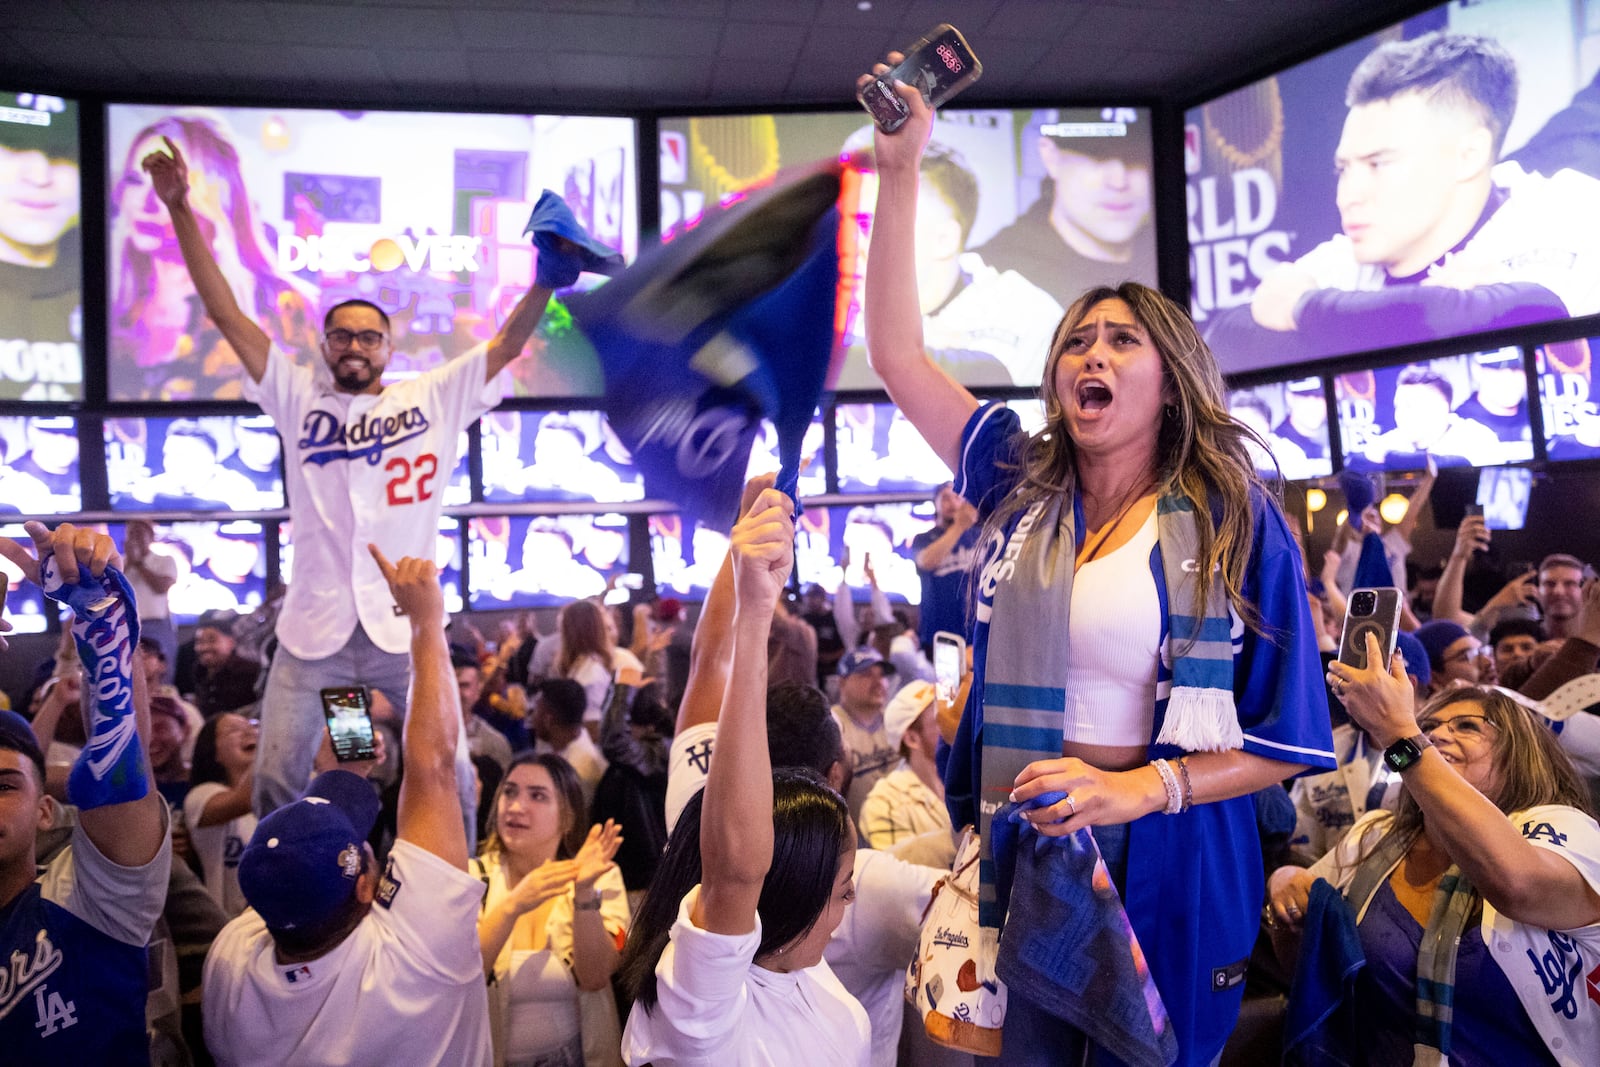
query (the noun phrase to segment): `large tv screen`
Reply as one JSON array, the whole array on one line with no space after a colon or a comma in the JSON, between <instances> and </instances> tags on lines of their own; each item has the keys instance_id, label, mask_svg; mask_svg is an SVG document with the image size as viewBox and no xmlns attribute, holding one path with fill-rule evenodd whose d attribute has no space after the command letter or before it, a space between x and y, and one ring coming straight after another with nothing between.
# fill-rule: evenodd
<instances>
[{"instance_id":1,"label":"large tv screen","mask_svg":"<svg viewBox=\"0 0 1600 1067\"><path fill-rule=\"evenodd\" d=\"M0 91L0 399L75 400L82 397L82 257L78 102L31 92Z\"/></svg>"},{"instance_id":2,"label":"large tv screen","mask_svg":"<svg viewBox=\"0 0 1600 1067\"><path fill-rule=\"evenodd\" d=\"M1443 5L1187 112L1185 134L1192 307L1225 372L1237 372L1600 312L1600 126L1586 118L1598 88L1593 5L1574 0L1477 0Z\"/></svg>"},{"instance_id":3,"label":"large tv screen","mask_svg":"<svg viewBox=\"0 0 1600 1067\"><path fill-rule=\"evenodd\" d=\"M1547 344L1535 350L1546 451L1550 460L1600 459L1600 384L1596 380L1594 354L1600 343L1599 337Z\"/></svg>"},{"instance_id":4,"label":"large tv screen","mask_svg":"<svg viewBox=\"0 0 1600 1067\"><path fill-rule=\"evenodd\" d=\"M602 413L594 411L536 412L503 408L486 414L481 421L484 500L489 501L586 501L613 503L641 500L645 494L644 480Z\"/></svg>"},{"instance_id":5,"label":"large tv screen","mask_svg":"<svg viewBox=\"0 0 1600 1067\"><path fill-rule=\"evenodd\" d=\"M839 465L839 488L841 492L882 492L915 491L931 493L934 488L952 479L951 472L898 407L892 404L841 404L836 409L836 436Z\"/></svg>"},{"instance_id":6,"label":"large tv screen","mask_svg":"<svg viewBox=\"0 0 1600 1067\"><path fill-rule=\"evenodd\" d=\"M1510 348L1338 375L1334 381L1344 465L1359 470L1421 470L1430 454L1439 466L1488 466L1529 461L1534 455L1528 409L1526 373L1520 348Z\"/></svg>"},{"instance_id":7,"label":"large tv screen","mask_svg":"<svg viewBox=\"0 0 1600 1067\"><path fill-rule=\"evenodd\" d=\"M317 360L322 311L341 300L359 297L382 305L393 321L392 374L416 373L489 338L533 280L534 252L522 232L533 203L546 187L560 194L595 236L631 258L636 250L635 123L623 118L112 105L108 113L108 384L112 400L239 397L241 367L198 305L165 212L139 163L168 136L186 153L191 177L190 201L242 306L296 359ZM514 395L590 395L602 389L598 366L560 308L540 326L533 357L513 365L511 390Z\"/></svg>"},{"instance_id":8,"label":"large tv screen","mask_svg":"<svg viewBox=\"0 0 1600 1067\"><path fill-rule=\"evenodd\" d=\"M68 514L82 509L77 420L70 415L47 416L0 416L0 514L43 515Z\"/></svg>"},{"instance_id":9,"label":"large tv screen","mask_svg":"<svg viewBox=\"0 0 1600 1067\"><path fill-rule=\"evenodd\" d=\"M476 517L469 521L468 542L470 585L468 600L474 610L558 606L570 600L602 595L613 578L628 573L629 522L625 515L612 513L595 515Z\"/></svg>"},{"instance_id":10,"label":"large tv screen","mask_svg":"<svg viewBox=\"0 0 1600 1067\"><path fill-rule=\"evenodd\" d=\"M169 608L175 622L188 625L208 610L227 610L247 615L263 604L266 591L267 555L264 527L257 521L235 519L224 521L157 524L151 551L171 558L176 564L177 580L168 593ZM126 524L114 523L106 528L118 545L125 544Z\"/></svg>"},{"instance_id":11,"label":"large tv screen","mask_svg":"<svg viewBox=\"0 0 1600 1067\"><path fill-rule=\"evenodd\" d=\"M933 527L934 511L931 501L807 509L797 522L795 572L801 584L819 583L832 592L844 578L863 600L869 587L866 570L869 561L878 585L892 601L920 604L921 584L911 545L915 537Z\"/></svg>"},{"instance_id":12,"label":"large tv screen","mask_svg":"<svg viewBox=\"0 0 1600 1067\"><path fill-rule=\"evenodd\" d=\"M48 622L46 600L38 585L25 579L22 571L6 557L0 555L0 571L8 580L8 590L3 603L4 616L11 624L13 633L39 633L47 630ZM0 524L0 537L6 537L25 545L31 544L30 536L20 523Z\"/></svg>"},{"instance_id":13,"label":"large tv screen","mask_svg":"<svg viewBox=\"0 0 1600 1067\"><path fill-rule=\"evenodd\" d=\"M120 510L184 510L255 511L285 507L279 438L270 419L258 416L206 416L183 418L106 418L104 425L107 477L112 508Z\"/></svg>"},{"instance_id":14,"label":"large tv screen","mask_svg":"<svg viewBox=\"0 0 1600 1067\"><path fill-rule=\"evenodd\" d=\"M1089 286L1131 279L1157 284L1151 184L1152 144L1148 109L1109 107L1011 110L947 110L939 114L923 164L918 219L916 270L923 304L925 343L935 359L964 383L973 386L1038 385L1050 338L1065 306ZM741 190L769 182L780 169L851 154L866 168L855 205L859 239L846 268L860 278L870 233L877 178L870 170L871 126L864 112L670 118L660 120L661 224L667 239L710 206ZM882 388L865 361L859 284L847 287L850 348L836 384L840 389Z\"/></svg>"}]
</instances>

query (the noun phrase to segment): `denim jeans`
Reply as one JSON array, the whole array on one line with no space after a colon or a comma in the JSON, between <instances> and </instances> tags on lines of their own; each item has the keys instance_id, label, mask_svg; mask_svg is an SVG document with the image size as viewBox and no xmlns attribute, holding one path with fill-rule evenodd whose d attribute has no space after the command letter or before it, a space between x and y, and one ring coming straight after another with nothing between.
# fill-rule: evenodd
<instances>
[{"instance_id":1,"label":"denim jeans","mask_svg":"<svg viewBox=\"0 0 1600 1067\"><path fill-rule=\"evenodd\" d=\"M305 791L325 726L320 697L320 689L360 684L381 692L392 702L403 721L407 711L411 669L409 654L390 654L376 647L359 624L342 649L321 660L301 660L279 644L273 657L260 710L260 736L255 769L254 808L259 818L300 797ZM475 847L475 772L469 758L464 727L458 730L455 765L469 852Z\"/></svg>"}]
</instances>

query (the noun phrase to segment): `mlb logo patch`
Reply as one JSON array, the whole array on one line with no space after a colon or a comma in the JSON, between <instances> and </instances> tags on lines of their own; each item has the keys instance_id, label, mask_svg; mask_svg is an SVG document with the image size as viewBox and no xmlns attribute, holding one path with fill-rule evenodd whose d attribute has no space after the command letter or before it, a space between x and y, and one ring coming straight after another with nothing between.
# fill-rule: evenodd
<instances>
[{"instance_id":1,"label":"mlb logo patch","mask_svg":"<svg viewBox=\"0 0 1600 1067\"><path fill-rule=\"evenodd\" d=\"M291 984L295 984L301 981L309 979L312 974L309 965L301 965L301 966L283 971L284 976L287 982Z\"/></svg>"},{"instance_id":2,"label":"mlb logo patch","mask_svg":"<svg viewBox=\"0 0 1600 1067\"><path fill-rule=\"evenodd\" d=\"M1186 124L1184 128L1184 163L1186 175L1195 175L1199 173L1202 165L1201 140L1201 135L1199 127L1193 124Z\"/></svg>"},{"instance_id":3,"label":"mlb logo patch","mask_svg":"<svg viewBox=\"0 0 1600 1067\"><path fill-rule=\"evenodd\" d=\"M687 160L688 150L686 137L682 132L664 130L659 133L659 179L662 183L675 184L684 184L687 180Z\"/></svg>"}]
</instances>

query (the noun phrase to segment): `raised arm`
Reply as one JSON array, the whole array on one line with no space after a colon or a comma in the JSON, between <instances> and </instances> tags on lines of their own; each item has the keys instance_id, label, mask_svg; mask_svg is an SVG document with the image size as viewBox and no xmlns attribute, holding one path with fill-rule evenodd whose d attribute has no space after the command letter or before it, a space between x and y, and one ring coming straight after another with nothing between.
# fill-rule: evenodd
<instances>
[{"instance_id":1,"label":"raised arm","mask_svg":"<svg viewBox=\"0 0 1600 1067\"><path fill-rule=\"evenodd\" d=\"M1465 571L1474 551L1488 549L1490 536L1483 516L1468 515L1464 518L1458 528L1456 539L1436 587L1433 602L1432 618L1471 624L1471 617L1462 610Z\"/></svg>"},{"instance_id":2,"label":"raised arm","mask_svg":"<svg viewBox=\"0 0 1600 1067\"><path fill-rule=\"evenodd\" d=\"M486 380L491 379L511 362L522 355L553 294L553 290L536 284L524 294L488 345L486 356Z\"/></svg>"},{"instance_id":3,"label":"raised arm","mask_svg":"<svg viewBox=\"0 0 1600 1067\"><path fill-rule=\"evenodd\" d=\"M1406 513L1395 527L1409 548L1422 510L1428 504L1437 476L1437 465L1432 456L1428 454L1426 471L1408 501Z\"/></svg>"},{"instance_id":4,"label":"raised arm","mask_svg":"<svg viewBox=\"0 0 1600 1067\"><path fill-rule=\"evenodd\" d=\"M733 660L723 701L716 755L712 759L704 794L700 841L703 882L691 921L701 928L719 934L746 934L754 928L757 904L773 855L773 785L766 726L767 643L774 609L793 563L793 501L773 488L762 491L748 515L734 527L731 546L736 606L733 622Z\"/></svg>"},{"instance_id":5,"label":"raised arm","mask_svg":"<svg viewBox=\"0 0 1600 1067\"><path fill-rule=\"evenodd\" d=\"M865 280L864 309L868 359L893 400L951 470L959 470L960 439L967 420L979 404L972 394L928 357L924 344L921 308L915 270L915 231L920 162L932 127L932 113L917 90L898 82L895 88L911 109L911 117L891 136L875 130L874 149L879 181ZM882 75L889 67L879 63L873 73ZM889 53L889 62L899 62L899 53Z\"/></svg>"},{"instance_id":6,"label":"raised arm","mask_svg":"<svg viewBox=\"0 0 1600 1067\"><path fill-rule=\"evenodd\" d=\"M167 206L184 260L207 314L236 353L250 377L259 383L265 372L271 344L268 336L253 319L240 308L236 296L219 267L188 201L189 185L187 165L182 152L170 138L164 138L168 153L156 151L144 156L141 166L150 176L157 197Z\"/></svg>"},{"instance_id":7,"label":"raised arm","mask_svg":"<svg viewBox=\"0 0 1600 1067\"><path fill-rule=\"evenodd\" d=\"M689 673L676 721L676 732L704 723L717 721L723 701L732 654L733 620L735 604L732 552L725 559L703 602L691 645ZM751 479L745 486L740 505L740 516L744 517L761 492L773 485L777 474L769 473ZM763 647L762 658L765 663L768 655Z\"/></svg>"},{"instance_id":8,"label":"raised arm","mask_svg":"<svg viewBox=\"0 0 1600 1067\"><path fill-rule=\"evenodd\" d=\"M413 678L409 710L403 736L403 775L399 796L397 836L464 870L467 864L467 846L455 771L455 753L462 717L444 629L444 606L436 566L430 561L408 557L391 564L375 545L367 547L388 583L398 608L408 617L412 631L411 649Z\"/></svg>"},{"instance_id":9,"label":"raised arm","mask_svg":"<svg viewBox=\"0 0 1600 1067\"><path fill-rule=\"evenodd\" d=\"M86 670L85 730L88 741L73 767L68 782L69 800L80 808L80 824L98 852L114 863L128 867L141 867L155 859L166 837L162 799L153 787L153 776L142 741L151 730L144 672L133 667L137 630L137 606L120 572L122 560L110 536L64 522L52 533L42 523L30 522L25 527L34 543L35 556L10 539L0 538L0 551L53 598L73 611L72 632Z\"/></svg>"}]
</instances>

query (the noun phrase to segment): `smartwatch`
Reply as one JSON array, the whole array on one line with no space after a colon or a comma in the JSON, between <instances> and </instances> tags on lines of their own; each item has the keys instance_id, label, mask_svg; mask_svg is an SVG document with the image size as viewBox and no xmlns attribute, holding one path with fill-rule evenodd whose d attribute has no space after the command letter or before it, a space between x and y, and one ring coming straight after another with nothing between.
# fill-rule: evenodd
<instances>
[{"instance_id":1,"label":"smartwatch","mask_svg":"<svg viewBox=\"0 0 1600 1067\"><path fill-rule=\"evenodd\" d=\"M1383 759L1388 768L1397 773L1402 773L1412 767L1421 759L1424 749L1433 746L1426 734L1420 733L1412 737L1399 740L1384 750Z\"/></svg>"}]
</instances>

